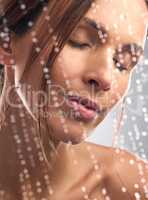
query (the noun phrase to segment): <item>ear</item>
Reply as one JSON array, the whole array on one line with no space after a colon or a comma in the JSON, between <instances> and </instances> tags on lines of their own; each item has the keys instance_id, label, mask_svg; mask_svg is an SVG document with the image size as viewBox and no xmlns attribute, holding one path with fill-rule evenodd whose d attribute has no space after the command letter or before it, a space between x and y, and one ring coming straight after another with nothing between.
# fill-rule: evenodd
<instances>
[{"instance_id":1,"label":"ear","mask_svg":"<svg viewBox=\"0 0 148 200\"><path fill-rule=\"evenodd\" d=\"M10 67L10 66L14 65L14 60L12 52L11 44L11 40L9 36L2 35L5 33L1 32L0 37L0 64L6 66L6 67Z\"/></svg>"}]
</instances>

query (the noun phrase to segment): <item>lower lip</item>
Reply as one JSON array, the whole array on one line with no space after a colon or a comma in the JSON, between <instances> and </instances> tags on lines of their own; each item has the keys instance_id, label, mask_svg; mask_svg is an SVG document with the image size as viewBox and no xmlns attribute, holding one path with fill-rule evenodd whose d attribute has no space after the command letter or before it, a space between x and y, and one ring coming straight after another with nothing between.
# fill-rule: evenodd
<instances>
[{"instance_id":1,"label":"lower lip","mask_svg":"<svg viewBox=\"0 0 148 200\"><path fill-rule=\"evenodd\" d=\"M88 109L82 105L76 102L77 101L68 100L68 105L76 111L76 113L75 117L79 119L85 120L86 121L90 121L94 119L96 117L97 113L96 111Z\"/></svg>"}]
</instances>

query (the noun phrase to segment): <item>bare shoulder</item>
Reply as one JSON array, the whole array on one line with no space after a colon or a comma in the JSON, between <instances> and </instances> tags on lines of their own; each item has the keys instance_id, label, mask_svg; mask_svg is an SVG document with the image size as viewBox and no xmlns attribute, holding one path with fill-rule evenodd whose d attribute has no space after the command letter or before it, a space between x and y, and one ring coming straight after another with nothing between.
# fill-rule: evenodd
<instances>
[{"instance_id":1,"label":"bare shoulder","mask_svg":"<svg viewBox=\"0 0 148 200\"><path fill-rule=\"evenodd\" d=\"M77 145L74 146L77 148L85 149L92 150L95 154L95 152L98 153L99 151L109 153L110 152L111 154L110 150L114 148L110 147L102 145L101 145L86 141L83 142Z\"/></svg>"},{"instance_id":2,"label":"bare shoulder","mask_svg":"<svg viewBox=\"0 0 148 200\"><path fill-rule=\"evenodd\" d=\"M129 199L138 199L145 200L148 194L148 162L142 159L136 155L126 150L125 150L118 148L112 148L112 155L113 155L111 164L110 168L110 172L108 182L112 190L115 190L121 198L120 199L125 198L124 195Z\"/></svg>"},{"instance_id":3,"label":"bare shoulder","mask_svg":"<svg viewBox=\"0 0 148 200\"><path fill-rule=\"evenodd\" d=\"M107 179L105 181L106 188L110 191L109 192L111 199L115 199L120 198L120 200L124 199L139 199L144 200L148 198L148 163L146 160L142 160L141 158L134 154L126 150L125 150L118 148L108 147L100 145L85 142L82 146L88 146L95 155L99 162L103 164L105 171Z\"/></svg>"},{"instance_id":4,"label":"bare shoulder","mask_svg":"<svg viewBox=\"0 0 148 200\"><path fill-rule=\"evenodd\" d=\"M97 163L100 167L102 171L101 172L104 178L107 178L105 177L109 176L110 170L108 170L109 165L110 166L113 166L114 159L113 158L113 153L114 151L112 147L109 147L101 145L96 144L89 142L84 141L84 142L81 143L77 145L76 144L74 148L78 157L80 158L81 162L90 163L88 164L93 165L93 163Z\"/></svg>"},{"instance_id":5,"label":"bare shoulder","mask_svg":"<svg viewBox=\"0 0 148 200\"><path fill-rule=\"evenodd\" d=\"M110 163L112 167L113 166L119 167L121 168L123 167L125 171L125 169L126 167L130 169L131 168L136 168L143 169L141 168L148 170L148 161L144 160L137 155L128 151L128 150L123 149L116 147L110 147L96 144L89 142L83 142L82 148L84 149L88 149L96 155L98 159L102 159L99 161L103 160L105 163L106 164Z\"/></svg>"},{"instance_id":6,"label":"bare shoulder","mask_svg":"<svg viewBox=\"0 0 148 200\"><path fill-rule=\"evenodd\" d=\"M108 147L106 146L100 145L93 143L84 141L84 142L81 143L77 145L74 145L74 149L80 153L81 155L89 157L91 155L92 158L96 158L99 161L103 163L106 162L104 163L108 162L112 162L113 160L112 161L113 155L113 149L112 147Z\"/></svg>"},{"instance_id":7,"label":"bare shoulder","mask_svg":"<svg viewBox=\"0 0 148 200\"><path fill-rule=\"evenodd\" d=\"M131 176L129 181L134 182L134 181L138 182L142 181L141 182L140 184L146 182L148 183L148 162L145 160L144 160L137 155L126 150L125 150L118 148L114 148L113 151L114 151L113 156L113 166L116 170L120 171L121 177L125 178L124 177L124 176L127 177L127 174ZM128 180L128 179L129 178L125 179Z\"/></svg>"}]
</instances>

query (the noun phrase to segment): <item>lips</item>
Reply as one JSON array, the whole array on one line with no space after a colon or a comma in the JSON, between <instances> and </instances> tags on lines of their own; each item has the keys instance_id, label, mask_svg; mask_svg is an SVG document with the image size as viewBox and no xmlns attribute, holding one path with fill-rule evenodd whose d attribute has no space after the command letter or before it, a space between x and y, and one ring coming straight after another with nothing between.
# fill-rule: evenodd
<instances>
[{"instance_id":1,"label":"lips","mask_svg":"<svg viewBox=\"0 0 148 200\"><path fill-rule=\"evenodd\" d=\"M86 122L93 120L97 115L99 111L100 113L100 109L95 102L92 101L87 98L83 98L79 96L68 96L68 106L72 108L75 112L75 117L79 120L88 121Z\"/></svg>"},{"instance_id":2,"label":"lips","mask_svg":"<svg viewBox=\"0 0 148 200\"><path fill-rule=\"evenodd\" d=\"M87 98L83 98L79 96L68 96L68 98L70 101L74 101L77 102L77 103L82 105L86 108L92 110L96 112L100 112L100 107L93 101Z\"/></svg>"}]
</instances>

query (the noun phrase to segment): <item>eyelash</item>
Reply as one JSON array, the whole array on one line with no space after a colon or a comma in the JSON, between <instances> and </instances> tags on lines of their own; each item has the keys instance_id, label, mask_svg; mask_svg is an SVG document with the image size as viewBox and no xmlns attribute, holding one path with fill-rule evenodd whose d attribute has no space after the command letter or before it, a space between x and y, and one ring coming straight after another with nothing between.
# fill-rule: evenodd
<instances>
[{"instance_id":1,"label":"eyelash","mask_svg":"<svg viewBox=\"0 0 148 200\"><path fill-rule=\"evenodd\" d=\"M70 39L68 42L68 44L74 48L79 48L77 49L84 50L92 47L91 46L89 43L81 43ZM120 72L127 71L130 69L128 68L123 64L122 64L117 60L119 59L113 58L113 60L115 64L115 65L118 69ZM119 66L117 66L118 63Z\"/></svg>"},{"instance_id":2,"label":"eyelash","mask_svg":"<svg viewBox=\"0 0 148 200\"><path fill-rule=\"evenodd\" d=\"M81 43L73 40L69 40L68 43L69 45L75 48L77 48L83 50L87 48L90 48L91 47L89 43Z\"/></svg>"},{"instance_id":3,"label":"eyelash","mask_svg":"<svg viewBox=\"0 0 148 200\"><path fill-rule=\"evenodd\" d=\"M116 58L113 58L113 60L115 64L115 65L118 69L118 70L122 72L123 71L128 71L128 68L123 65L125 64L121 64ZM117 66L118 63L120 66Z\"/></svg>"}]
</instances>

